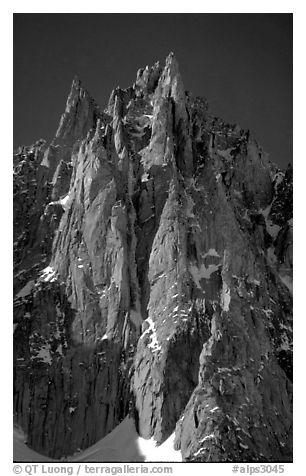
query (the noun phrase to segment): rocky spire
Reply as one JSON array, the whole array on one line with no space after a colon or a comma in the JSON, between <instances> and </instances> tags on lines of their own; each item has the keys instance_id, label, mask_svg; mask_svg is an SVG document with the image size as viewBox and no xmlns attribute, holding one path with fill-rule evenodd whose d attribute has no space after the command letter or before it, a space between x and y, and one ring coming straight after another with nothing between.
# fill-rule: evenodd
<instances>
[{"instance_id":1,"label":"rocky spire","mask_svg":"<svg viewBox=\"0 0 306 476\"><path fill-rule=\"evenodd\" d=\"M162 70L158 61L151 67L147 66L143 70L142 68L137 71L137 75L134 87L137 97L143 94L146 95L153 93L155 89Z\"/></svg>"},{"instance_id":2,"label":"rocky spire","mask_svg":"<svg viewBox=\"0 0 306 476\"><path fill-rule=\"evenodd\" d=\"M55 145L71 145L74 141L79 140L85 137L90 129L95 128L97 118L100 116L99 108L86 89L84 89L78 76L75 76L72 82L71 89L67 99L65 111L62 116L52 144Z\"/></svg>"},{"instance_id":3,"label":"rocky spire","mask_svg":"<svg viewBox=\"0 0 306 476\"><path fill-rule=\"evenodd\" d=\"M173 116L171 133L174 142L176 162L179 169L185 176L191 176L193 167L193 162L191 141L189 135L189 118L187 110L187 99L183 82L179 69L178 61L172 51L167 57L165 62L165 66L159 78L159 81L154 95L157 108L165 108L162 104L166 98L168 105L168 110L167 114L168 118Z\"/></svg>"}]
</instances>

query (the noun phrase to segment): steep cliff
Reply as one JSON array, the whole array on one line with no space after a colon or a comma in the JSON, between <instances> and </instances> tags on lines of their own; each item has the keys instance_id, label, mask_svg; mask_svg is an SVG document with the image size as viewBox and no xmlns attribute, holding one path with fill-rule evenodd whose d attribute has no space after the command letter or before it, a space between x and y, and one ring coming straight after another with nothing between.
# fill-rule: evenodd
<instances>
[{"instance_id":1,"label":"steep cliff","mask_svg":"<svg viewBox=\"0 0 306 476\"><path fill-rule=\"evenodd\" d=\"M27 444L36 451L53 458L71 455L78 449L84 449L113 430L128 414L133 417L139 435L163 443L175 431L175 445L185 461L290 461L292 457L292 169L281 172L247 131L213 116L205 99L186 94L175 56L171 52L163 68L158 64L138 71L134 86L124 90L117 88L111 94L107 108L102 112L76 77L56 134L49 147L42 140L30 147L21 147L14 155L14 265L15 419L27 435Z\"/></svg>"}]
</instances>

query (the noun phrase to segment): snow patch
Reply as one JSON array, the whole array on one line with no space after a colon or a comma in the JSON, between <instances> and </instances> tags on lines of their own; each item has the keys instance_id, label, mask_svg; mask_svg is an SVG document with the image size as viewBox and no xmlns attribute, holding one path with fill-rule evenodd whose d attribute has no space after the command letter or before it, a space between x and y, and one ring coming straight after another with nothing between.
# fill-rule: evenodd
<instances>
[{"instance_id":1,"label":"snow patch","mask_svg":"<svg viewBox=\"0 0 306 476\"><path fill-rule=\"evenodd\" d=\"M272 238L276 238L281 228L279 225L275 224L272 223L271 220L266 220L266 227L267 231L270 235Z\"/></svg>"},{"instance_id":2,"label":"snow patch","mask_svg":"<svg viewBox=\"0 0 306 476\"><path fill-rule=\"evenodd\" d=\"M218 373L227 372L232 372L232 369L227 367L218 367Z\"/></svg>"},{"instance_id":3,"label":"snow patch","mask_svg":"<svg viewBox=\"0 0 306 476\"><path fill-rule=\"evenodd\" d=\"M237 196L238 198L242 199L243 197L242 192L236 189L234 189L233 192L233 194Z\"/></svg>"},{"instance_id":4,"label":"snow patch","mask_svg":"<svg viewBox=\"0 0 306 476\"><path fill-rule=\"evenodd\" d=\"M292 295L293 292L293 282L292 277L288 275L284 275L284 276L279 275L280 278L282 282L289 290Z\"/></svg>"},{"instance_id":5,"label":"snow patch","mask_svg":"<svg viewBox=\"0 0 306 476\"><path fill-rule=\"evenodd\" d=\"M40 279L45 282L52 282L56 281L57 277L57 273L52 266L48 266L40 272Z\"/></svg>"},{"instance_id":6,"label":"snow patch","mask_svg":"<svg viewBox=\"0 0 306 476\"><path fill-rule=\"evenodd\" d=\"M210 439L214 439L215 437L215 435L213 434L211 434L204 437L204 438L200 440L200 444L201 443Z\"/></svg>"},{"instance_id":7,"label":"snow patch","mask_svg":"<svg viewBox=\"0 0 306 476\"><path fill-rule=\"evenodd\" d=\"M249 449L249 447L248 446L243 444L240 442L239 443L240 447L242 447L244 449Z\"/></svg>"},{"instance_id":8,"label":"snow patch","mask_svg":"<svg viewBox=\"0 0 306 476\"><path fill-rule=\"evenodd\" d=\"M59 200L59 202L63 207L64 208L66 207L68 202L70 198L70 194L67 194L67 195Z\"/></svg>"},{"instance_id":9,"label":"snow patch","mask_svg":"<svg viewBox=\"0 0 306 476\"><path fill-rule=\"evenodd\" d=\"M48 205L58 205L58 204L62 206L64 210L66 210L68 206L68 203L70 199L70 193L67 194L67 195L62 198L58 200L49 202Z\"/></svg>"},{"instance_id":10,"label":"snow patch","mask_svg":"<svg viewBox=\"0 0 306 476\"><path fill-rule=\"evenodd\" d=\"M292 332L292 326L290 325L285 325L284 323L280 322L279 323L280 329L284 330L288 330L288 331Z\"/></svg>"},{"instance_id":11,"label":"snow patch","mask_svg":"<svg viewBox=\"0 0 306 476\"><path fill-rule=\"evenodd\" d=\"M142 176L141 178L141 182L147 182L149 179L149 175L146 171Z\"/></svg>"},{"instance_id":12,"label":"snow patch","mask_svg":"<svg viewBox=\"0 0 306 476\"><path fill-rule=\"evenodd\" d=\"M189 270L192 276L194 281L199 289L203 289L201 287L200 280L203 279L210 279L211 274L217 271L221 265L209 264L207 268L204 264L201 264L200 268L194 265L189 265Z\"/></svg>"},{"instance_id":13,"label":"snow patch","mask_svg":"<svg viewBox=\"0 0 306 476\"><path fill-rule=\"evenodd\" d=\"M197 456L201 453L207 449L205 448L200 448L196 453L195 452L193 456Z\"/></svg>"},{"instance_id":14,"label":"snow patch","mask_svg":"<svg viewBox=\"0 0 306 476\"><path fill-rule=\"evenodd\" d=\"M148 317L144 322L146 322L150 325L149 326L143 333L141 337L148 333L151 334L151 341L148 346L151 350L152 348L152 352L155 352L161 350L161 347L158 342L156 332L155 324L151 318L152 317Z\"/></svg>"},{"instance_id":15,"label":"snow patch","mask_svg":"<svg viewBox=\"0 0 306 476\"><path fill-rule=\"evenodd\" d=\"M230 289L226 282L224 280L223 283L223 287L221 297L221 306L223 310L224 311L228 312L231 299Z\"/></svg>"},{"instance_id":16,"label":"snow patch","mask_svg":"<svg viewBox=\"0 0 306 476\"><path fill-rule=\"evenodd\" d=\"M16 298L21 298L26 296L30 294L35 286L35 281L33 280L31 280L22 288L16 296Z\"/></svg>"},{"instance_id":17,"label":"snow patch","mask_svg":"<svg viewBox=\"0 0 306 476\"><path fill-rule=\"evenodd\" d=\"M204 187L202 186L197 186L196 184L196 180L193 178L192 177L189 181L189 186L193 188L196 191L203 191L204 189Z\"/></svg>"},{"instance_id":18,"label":"snow patch","mask_svg":"<svg viewBox=\"0 0 306 476\"><path fill-rule=\"evenodd\" d=\"M280 346L278 348L279 352L281 350L288 351L292 351L292 346L291 346L289 341L288 336L285 332L281 337L282 341Z\"/></svg>"},{"instance_id":19,"label":"snow patch","mask_svg":"<svg viewBox=\"0 0 306 476\"><path fill-rule=\"evenodd\" d=\"M276 238L281 228L279 225L273 224L273 223L268 217L270 213L272 204L271 204L265 209L260 209L259 212L260 213L264 216L266 225L266 229L272 238Z\"/></svg>"},{"instance_id":20,"label":"snow patch","mask_svg":"<svg viewBox=\"0 0 306 476\"><path fill-rule=\"evenodd\" d=\"M259 213L261 213L264 217L266 220L270 212L271 208L271 203L269 206L264 209L259 209Z\"/></svg>"},{"instance_id":21,"label":"snow patch","mask_svg":"<svg viewBox=\"0 0 306 476\"><path fill-rule=\"evenodd\" d=\"M60 355L64 355L63 354L62 344L59 344L56 350L56 352L60 354Z\"/></svg>"},{"instance_id":22,"label":"snow patch","mask_svg":"<svg viewBox=\"0 0 306 476\"><path fill-rule=\"evenodd\" d=\"M52 357L50 351L50 344L46 344L41 347L39 351L36 355L31 358L35 359L39 359L46 363L50 365L52 364Z\"/></svg>"},{"instance_id":23,"label":"snow patch","mask_svg":"<svg viewBox=\"0 0 306 476\"><path fill-rule=\"evenodd\" d=\"M278 187L283 180L285 175L284 173L279 171L280 172L277 172L274 176L272 180L273 180L274 183L275 181L275 189L277 190Z\"/></svg>"},{"instance_id":24,"label":"snow patch","mask_svg":"<svg viewBox=\"0 0 306 476\"><path fill-rule=\"evenodd\" d=\"M220 256L214 248L211 248L208 250L209 251L205 253L203 257L204 259L208 256L211 256L220 258Z\"/></svg>"},{"instance_id":25,"label":"snow patch","mask_svg":"<svg viewBox=\"0 0 306 476\"><path fill-rule=\"evenodd\" d=\"M189 218L195 218L195 216L193 212L193 208L195 204L192 198L188 195L185 197L187 198L186 209L186 216Z\"/></svg>"},{"instance_id":26,"label":"snow patch","mask_svg":"<svg viewBox=\"0 0 306 476\"><path fill-rule=\"evenodd\" d=\"M262 309L262 312L265 314L268 319L272 318L271 317L271 314L273 314L273 311L270 309Z\"/></svg>"},{"instance_id":27,"label":"snow patch","mask_svg":"<svg viewBox=\"0 0 306 476\"><path fill-rule=\"evenodd\" d=\"M230 161L232 160L231 152L235 149L233 147L225 150L217 150L218 155L227 160Z\"/></svg>"}]
</instances>

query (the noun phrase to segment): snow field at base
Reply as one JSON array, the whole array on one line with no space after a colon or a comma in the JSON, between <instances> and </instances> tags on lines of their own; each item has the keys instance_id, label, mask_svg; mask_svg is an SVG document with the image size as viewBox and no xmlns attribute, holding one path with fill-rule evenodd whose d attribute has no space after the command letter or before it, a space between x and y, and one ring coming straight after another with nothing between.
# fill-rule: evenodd
<instances>
[{"instance_id":1,"label":"snow field at base","mask_svg":"<svg viewBox=\"0 0 306 476\"><path fill-rule=\"evenodd\" d=\"M95 444L84 451L71 457L70 461L74 461L83 462L81 461L96 462L110 461L117 462L133 462L137 461L150 462L156 461L160 462L164 461L169 462L182 462L181 452L174 450L173 446L175 434L173 433L161 446L156 446L156 442L152 438L148 440L140 437L136 431L134 422L131 418L127 417L109 434Z\"/></svg>"},{"instance_id":2,"label":"snow field at base","mask_svg":"<svg viewBox=\"0 0 306 476\"><path fill-rule=\"evenodd\" d=\"M13 458L15 462L45 462L49 461L50 462L55 460L42 455L34 451L28 447L25 443L26 438L23 432L18 428L14 428L13 433Z\"/></svg>"},{"instance_id":3,"label":"snow field at base","mask_svg":"<svg viewBox=\"0 0 306 476\"><path fill-rule=\"evenodd\" d=\"M175 436L174 432L161 446L156 446L156 442L152 438L147 440L139 436L135 428L134 421L127 416L113 431L93 445L85 450L78 452L62 461L81 462L178 462L182 462L181 452L174 450L173 446ZM25 443L25 437L23 433L17 429L14 429L14 460L19 462L26 461L56 461L39 454L29 448ZM68 411L73 412L75 408L71 407Z\"/></svg>"}]
</instances>

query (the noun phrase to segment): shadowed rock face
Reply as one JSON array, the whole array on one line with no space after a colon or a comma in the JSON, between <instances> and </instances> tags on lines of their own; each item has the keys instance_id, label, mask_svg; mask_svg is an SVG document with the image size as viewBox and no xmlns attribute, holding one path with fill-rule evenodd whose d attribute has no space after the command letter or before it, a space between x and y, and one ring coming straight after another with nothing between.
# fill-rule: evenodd
<instances>
[{"instance_id":1,"label":"shadowed rock face","mask_svg":"<svg viewBox=\"0 0 306 476\"><path fill-rule=\"evenodd\" d=\"M175 431L175 444L187 461L290 461L292 456L292 170L279 171L252 137L238 126L227 124L212 115L205 100L186 93L175 57L170 53L163 68L158 64L138 71L135 85L125 90L115 89L111 94L107 109L102 112L76 77L73 82L67 105L54 139L48 147L42 140L30 147L21 147L14 155L14 264L15 418L27 435L28 446L43 454L55 458L69 455L92 444L110 432L129 413L134 416L139 435L162 443Z\"/></svg>"}]
</instances>

